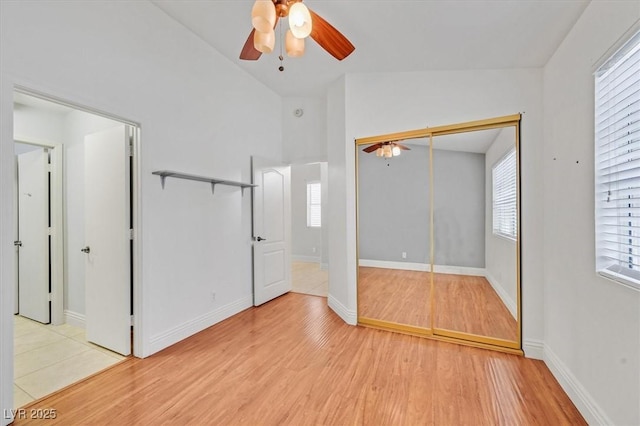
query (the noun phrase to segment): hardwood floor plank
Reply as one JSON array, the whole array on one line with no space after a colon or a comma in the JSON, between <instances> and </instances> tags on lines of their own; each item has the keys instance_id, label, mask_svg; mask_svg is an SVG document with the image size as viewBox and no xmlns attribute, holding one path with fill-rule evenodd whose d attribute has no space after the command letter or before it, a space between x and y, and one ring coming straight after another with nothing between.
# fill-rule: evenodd
<instances>
[{"instance_id":1,"label":"hardwood floor plank","mask_svg":"<svg viewBox=\"0 0 640 426\"><path fill-rule=\"evenodd\" d=\"M326 306L326 299L298 294L288 294L259 307L247 310L146 359L129 359L99 374L27 407L57 409L57 418L46 422L52 425L121 424L312 425L357 425L540 424L586 424L579 413L542 362L511 355L361 327L348 326ZM35 419L16 419L15 425L42 423Z\"/></svg>"}]
</instances>

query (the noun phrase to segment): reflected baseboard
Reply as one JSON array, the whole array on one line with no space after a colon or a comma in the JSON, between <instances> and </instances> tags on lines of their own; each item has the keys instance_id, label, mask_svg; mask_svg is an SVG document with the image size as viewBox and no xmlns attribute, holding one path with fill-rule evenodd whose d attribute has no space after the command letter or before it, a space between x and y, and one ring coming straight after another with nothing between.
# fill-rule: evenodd
<instances>
[{"instance_id":1,"label":"reflected baseboard","mask_svg":"<svg viewBox=\"0 0 640 426\"><path fill-rule=\"evenodd\" d=\"M414 271L429 272L431 269L430 264L426 263L391 261L386 261L366 259L359 259L359 266L368 267ZM483 268L443 265L434 265L434 272L436 273L475 276L486 276L486 270Z\"/></svg>"},{"instance_id":2,"label":"reflected baseboard","mask_svg":"<svg viewBox=\"0 0 640 426\"><path fill-rule=\"evenodd\" d=\"M511 314L513 318L517 320L517 304L506 291L502 284L497 281L491 274L487 272L485 277L500 298Z\"/></svg>"}]
</instances>

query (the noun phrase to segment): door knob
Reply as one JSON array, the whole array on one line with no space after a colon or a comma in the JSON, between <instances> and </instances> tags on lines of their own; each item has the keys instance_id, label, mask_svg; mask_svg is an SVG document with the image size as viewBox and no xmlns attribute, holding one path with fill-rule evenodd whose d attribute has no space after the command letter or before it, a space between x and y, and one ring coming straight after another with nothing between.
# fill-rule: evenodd
<instances>
[{"instance_id":1,"label":"door knob","mask_svg":"<svg viewBox=\"0 0 640 426\"><path fill-rule=\"evenodd\" d=\"M14 241L14 246L18 246L20 247L22 246L22 242L20 241Z\"/></svg>"},{"instance_id":2,"label":"door knob","mask_svg":"<svg viewBox=\"0 0 640 426\"><path fill-rule=\"evenodd\" d=\"M262 241L266 241L266 238L263 238L259 236L255 239L259 242Z\"/></svg>"},{"instance_id":3,"label":"door knob","mask_svg":"<svg viewBox=\"0 0 640 426\"><path fill-rule=\"evenodd\" d=\"M82 249L81 248L81 252L88 253L86 254L90 253L90 247L88 246L86 247Z\"/></svg>"}]
</instances>

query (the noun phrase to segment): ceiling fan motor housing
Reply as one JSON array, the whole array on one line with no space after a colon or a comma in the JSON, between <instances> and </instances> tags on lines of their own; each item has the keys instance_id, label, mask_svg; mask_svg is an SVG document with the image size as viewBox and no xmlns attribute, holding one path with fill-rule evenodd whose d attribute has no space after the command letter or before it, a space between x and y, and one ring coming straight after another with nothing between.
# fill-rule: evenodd
<instances>
[{"instance_id":1,"label":"ceiling fan motor housing","mask_svg":"<svg viewBox=\"0 0 640 426\"><path fill-rule=\"evenodd\" d=\"M290 7L291 5L300 1L302 0L273 0L274 3L276 8L276 14L281 18L288 16Z\"/></svg>"}]
</instances>

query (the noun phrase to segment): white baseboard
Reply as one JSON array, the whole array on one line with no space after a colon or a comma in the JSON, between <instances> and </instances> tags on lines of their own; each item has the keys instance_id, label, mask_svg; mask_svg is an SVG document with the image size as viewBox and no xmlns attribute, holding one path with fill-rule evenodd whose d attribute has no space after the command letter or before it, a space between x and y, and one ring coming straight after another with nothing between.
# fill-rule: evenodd
<instances>
[{"instance_id":1,"label":"white baseboard","mask_svg":"<svg viewBox=\"0 0 640 426\"><path fill-rule=\"evenodd\" d=\"M65 309L64 314L65 323L70 325L84 329L86 324L85 319L85 315L74 312Z\"/></svg>"},{"instance_id":2,"label":"white baseboard","mask_svg":"<svg viewBox=\"0 0 640 426\"><path fill-rule=\"evenodd\" d=\"M237 301L221 307L213 311L200 316L152 337L149 343L149 350L148 355L151 355L201 331L242 311L253 306L253 300L251 295Z\"/></svg>"},{"instance_id":3,"label":"white baseboard","mask_svg":"<svg viewBox=\"0 0 640 426\"><path fill-rule=\"evenodd\" d=\"M427 272L431 271L430 264L424 263L407 262L387 261L364 259L359 259L359 266L380 268L405 270ZM445 274L452 274L476 276L485 276L485 268L480 268L443 265L434 265L434 272Z\"/></svg>"},{"instance_id":4,"label":"white baseboard","mask_svg":"<svg viewBox=\"0 0 640 426\"><path fill-rule=\"evenodd\" d=\"M513 318L517 319L517 304L511 297L504 288L491 274L487 272L485 276L487 280L498 295L513 317Z\"/></svg>"},{"instance_id":5,"label":"white baseboard","mask_svg":"<svg viewBox=\"0 0 640 426\"><path fill-rule=\"evenodd\" d=\"M523 339L523 343L522 348L526 356L524 357L533 359L542 360L544 359L544 344L542 341L530 339Z\"/></svg>"},{"instance_id":6,"label":"white baseboard","mask_svg":"<svg viewBox=\"0 0 640 426\"><path fill-rule=\"evenodd\" d=\"M317 256L312 256L296 255L292 255L292 261L305 262L319 263L321 262L321 258Z\"/></svg>"},{"instance_id":7,"label":"white baseboard","mask_svg":"<svg viewBox=\"0 0 640 426\"><path fill-rule=\"evenodd\" d=\"M569 369L547 345L544 345L544 361L556 379L588 423L591 425L613 425L614 423L599 406L589 393L572 373Z\"/></svg>"},{"instance_id":8,"label":"white baseboard","mask_svg":"<svg viewBox=\"0 0 640 426\"><path fill-rule=\"evenodd\" d=\"M357 313L348 309L333 296L330 293L328 296L328 306L340 317L349 325L357 325Z\"/></svg>"}]
</instances>

